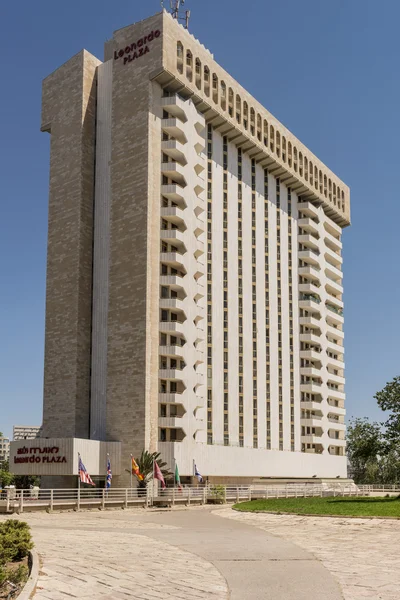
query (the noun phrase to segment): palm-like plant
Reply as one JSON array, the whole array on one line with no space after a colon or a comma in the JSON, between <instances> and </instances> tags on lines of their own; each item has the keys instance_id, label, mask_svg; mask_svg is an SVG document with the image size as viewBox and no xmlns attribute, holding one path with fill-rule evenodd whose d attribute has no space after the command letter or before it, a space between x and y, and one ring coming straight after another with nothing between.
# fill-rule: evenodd
<instances>
[{"instance_id":1,"label":"palm-like plant","mask_svg":"<svg viewBox=\"0 0 400 600\"><path fill-rule=\"evenodd\" d=\"M138 465L140 473L143 477L141 481L138 477L138 488L146 488L148 482L152 479L153 475L154 461L157 463L163 475L165 480L170 479L174 475L167 469L165 469L167 463L162 461L160 453L155 452L151 453L147 451L143 450L139 459L135 459Z\"/></svg>"}]
</instances>

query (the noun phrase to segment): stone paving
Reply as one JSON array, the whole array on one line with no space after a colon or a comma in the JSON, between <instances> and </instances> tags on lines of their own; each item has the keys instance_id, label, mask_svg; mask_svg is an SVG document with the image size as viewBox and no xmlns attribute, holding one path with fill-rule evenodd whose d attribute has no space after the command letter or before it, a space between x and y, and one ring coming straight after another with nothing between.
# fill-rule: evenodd
<instances>
[{"instance_id":1,"label":"stone paving","mask_svg":"<svg viewBox=\"0 0 400 600\"><path fill-rule=\"evenodd\" d=\"M36 547L42 562L37 589L33 600L64 600L76 598L88 600L152 600L168 598L176 600L227 600L228 594L225 580L212 564L190 553L140 534L145 530L164 529L176 529L175 527L136 521L134 511L109 511L102 512L63 513L59 514L25 513L20 517L31 526Z\"/></svg>"},{"instance_id":2,"label":"stone paving","mask_svg":"<svg viewBox=\"0 0 400 600\"><path fill-rule=\"evenodd\" d=\"M400 556L399 551L400 529L400 521L395 520L334 518L324 517L306 517L294 515L283 515L244 513L233 511L230 507L213 512L219 516L250 524L271 534L280 536L291 541L309 551L322 561L324 565L338 580L341 585L345 600L400 600Z\"/></svg>"}]
</instances>

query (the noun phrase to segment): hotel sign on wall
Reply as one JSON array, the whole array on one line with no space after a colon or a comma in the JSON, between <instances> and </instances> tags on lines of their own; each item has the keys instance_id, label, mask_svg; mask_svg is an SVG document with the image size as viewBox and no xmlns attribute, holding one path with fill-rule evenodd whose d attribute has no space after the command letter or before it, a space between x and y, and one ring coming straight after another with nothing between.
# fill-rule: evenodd
<instances>
[{"instance_id":1,"label":"hotel sign on wall","mask_svg":"<svg viewBox=\"0 0 400 600\"><path fill-rule=\"evenodd\" d=\"M118 60L123 58L123 66L145 55L150 52L151 44L155 39L160 37L161 33L160 30L156 30L145 36L139 39L138 41L128 45L124 48L114 51L114 60Z\"/></svg>"},{"instance_id":2,"label":"hotel sign on wall","mask_svg":"<svg viewBox=\"0 0 400 600\"><path fill-rule=\"evenodd\" d=\"M44 464L57 463L66 463L67 461L66 457L61 455L59 447L54 446L50 447L27 447L25 446L18 449L17 454L14 458L14 464L23 463L40 463Z\"/></svg>"}]
</instances>

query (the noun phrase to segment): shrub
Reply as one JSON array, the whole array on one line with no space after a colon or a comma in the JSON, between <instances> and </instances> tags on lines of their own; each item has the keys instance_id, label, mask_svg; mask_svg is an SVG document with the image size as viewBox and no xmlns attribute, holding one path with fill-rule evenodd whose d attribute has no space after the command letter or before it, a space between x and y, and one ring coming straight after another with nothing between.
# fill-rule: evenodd
<instances>
[{"instance_id":1,"label":"shrub","mask_svg":"<svg viewBox=\"0 0 400 600\"><path fill-rule=\"evenodd\" d=\"M8 562L17 561L22 559L28 555L29 551L33 546L31 539L30 529L27 523L16 520L8 520L0 524L0 566Z\"/></svg>"}]
</instances>

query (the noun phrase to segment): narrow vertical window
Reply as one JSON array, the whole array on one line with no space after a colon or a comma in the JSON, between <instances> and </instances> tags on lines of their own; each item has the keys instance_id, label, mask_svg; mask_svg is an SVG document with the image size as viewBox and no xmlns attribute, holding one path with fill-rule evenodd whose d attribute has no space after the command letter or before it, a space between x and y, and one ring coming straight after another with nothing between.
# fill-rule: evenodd
<instances>
[{"instance_id":1,"label":"narrow vertical window","mask_svg":"<svg viewBox=\"0 0 400 600\"><path fill-rule=\"evenodd\" d=\"M294 348L293 311L293 288L292 249L292 220L292 200L291 189L288 187L288 260L288 280L289 302L289 345L290 367L290 426L291 428L290 433L291 451L295 451L295 432L294 387Z\"/></svg>"},{"instance_id":2,"label":"narrow vertical window","mask_svg":"<svg viewBox=\"0 0 400 600\"><path fill-rule=\"evenodd\" d=\"M213 401L212 378L212 353L213 349L212 344L213 340L212 333L212 169L213 147L213 129L210 123L207 128L207 444L213 444Z\"/></svg>"},{"instance_id":3,"label":"narrow vertical window","mask_svg":"<svg viewBox=\"0 0 400 600\"><path fill-rule=\"evenodd\" d=\"M278 177L276 180L276 199L277 221L277 305L278 345L278 396L279 418L279 450L283 450L283 394L282 341L282 302L281 259L281 212L280 189L280 181Z\"/></svg>"},{"instance_id":4,"label":"narrow vertical window","mask_svg":"<svg viewBox=\"0 0 400 600\"><path fill-rule=\"evenodd\" d=\"M243 253L242 246L243 242L242 219L242 179L243 175L242 152L241 148L238 148L237 160L238 162L238 390L239 394L238 398L239 420L239 446L244 447L244 413L243 362Z\"/></svg>"},{"instance_id":5,"label":"narrow vertical window","mask_svg":"<svg viewBox=\"0 0 400 600\"><path fill-rule=\"evenodd\" d=\"M223 309L224 353L224 360L223 365L224 369L223 382L223 398L224 402L223 407L224 439L224 445L229 445L229 396L228 373L229 332L228 329L228 140L226 136L223 139L223 241Z\"/></svg>"},{"instance_id":6,"label":"narrow vertical window","mask_svg":"<svg viewBox=\"0 0 400 600\"><path fill-rule=\"evenodd\" d=\"M270 385L270 329L269 286L269 212L268 189L268 172L265 168L264 173L264 233L265 255L265 324L266 346L266 448L271 450L271 408Z\"/></svg>"},{"instance_id":7,"label":"narrow vertical window","mask_svg":"<svg viewBox=\"0 0 400 600\"><path fill-rule=\"evenodd\" d=\"M252 200L252 319L253 363L253 369L252 373L253 381L253 447L258 448L258 407L257 384L257 312L256 265L256 164L254 159L251 160L251 178Z\"/></svg>"}]
</instances>

